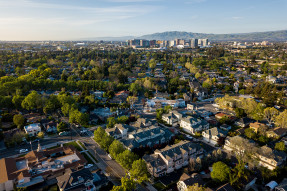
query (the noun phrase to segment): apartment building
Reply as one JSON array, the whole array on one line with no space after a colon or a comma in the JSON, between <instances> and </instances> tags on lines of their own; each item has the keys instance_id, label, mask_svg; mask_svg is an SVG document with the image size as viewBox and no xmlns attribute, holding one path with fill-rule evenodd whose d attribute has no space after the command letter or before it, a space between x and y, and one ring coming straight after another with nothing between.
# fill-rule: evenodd
<instances>
[{"instance_id":1,"label":"apartment building","mask_svg":"<svg viewBox=\"0 0 287 191\"><path fill-rule=\"evenodd\" d=\"M190 159L192 158L196 159L197 157L201 157L200 158L204 155L204 151L202 147L198 144L193 143L188 141L181 141L181 142L170 146L166 146L165 148L159 150L155 150L153 155L146 155L142 158L146 161L148 169L151 174L156 177L164 176L164 175L172 172L176 169L179 169L183 167L188 165Z\"/></svg>"}]
</instances>

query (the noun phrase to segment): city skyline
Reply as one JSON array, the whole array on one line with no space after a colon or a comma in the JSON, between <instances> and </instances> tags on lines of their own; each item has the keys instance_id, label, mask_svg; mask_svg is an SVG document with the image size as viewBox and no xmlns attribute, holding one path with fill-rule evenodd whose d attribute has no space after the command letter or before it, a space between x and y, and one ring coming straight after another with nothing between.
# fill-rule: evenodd
<instances>
[{"instance_id":1,"label":"city skyline","mask_svg":"<svg viewBox=\"0 0 287 191\"><path fill-rule=\"evenodd\" d=\"M53 0L48 1L44 0L12 0L10 1L0 0L0 40L76 40L85 38L104 37L137 36L159 32L170 31L181 31L201 33L210 33L219 34L238 33L259 32L281 30L287 29L286 22L287 14L284 10L287 6L286 0L276 0L272 1L264 0L259 0L232 2L225 0L181 0L177 1L167 0L106 0L108 1L100 0L95 1L85 0L80 2L75 0L68 1L64 0L60 2Z\"/></svg>"}]
</instances>

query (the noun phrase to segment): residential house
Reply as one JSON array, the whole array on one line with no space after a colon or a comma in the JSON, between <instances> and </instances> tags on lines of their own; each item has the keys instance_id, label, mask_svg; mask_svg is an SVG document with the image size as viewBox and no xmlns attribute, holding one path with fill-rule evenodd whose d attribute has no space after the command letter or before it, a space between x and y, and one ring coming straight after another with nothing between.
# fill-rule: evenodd
<instances>
[{"instance_id":1,"label":"residential house","mask_svg":"<svg viewBox=\"0 0 287 191\"><path fill-rule=\"evenodd\" d=\"M193 111L195 109L193 104L187 104L187 110L189 110Z\"/></svg>"},{"instance_id":2,"label":"residential house","mask_svg":"<svg viewBox=\"0 0 287 191\"><path fill-rule=\"evenodd\" d=\"M204 153L204 151L202 147L198 144L193 143L188 141L182 141L178 143L170 146L166 146L165 148L159 150L155 150L153 155L146 155L142 158L146 161L149 172L154 176L157 177L165 175L165 174L173 172L175 169L179 169L183 167L188 165L189 161L191 158L195 159L198 157L202 157Z\"/></svg>"},{"instance_id":3,"label":"residential house","mask_svg":"<svg viewBox=\"0 0 287 191\"><path fill-rule=\"evenodd\" d=\"M32 137L33 136L37 136L40 131L41 133L41 128L40 123L33 123L35 124L31 124L24 127L24 129L25 133Z\"/></svg>"},{"instance_id":4,"label":"residential house","mask_svg":"<svg viewBox=\"0 0 287 191\"><path fill-rule=\"evenodd\" d=\"M204 140L215 145L216 143L217 145L218 140L221 138L225 138L227 135L227 131L224 131L216 127L209 129L202 132L203 140Z\"/></svg>"},{"instance_id":5,"label":"residential house","mask_svg":"<svg viewBox=\"0 0 287 191\"><path fill-rule=\"evenodd\" d=\"M285 128L277 127L273 129L266 132L266 136L269 138L277 139L286 135L287 133L287 129Z\"/></svg>"},{"instance_id":6,"label":"residential house","mask_svg":"<svg viewBox=\"0 0 287 191\"><path fill-rule=\"evenodd\" d=\"M251 123L255 121L251 119L246 117L245 117L238 119L235 123L235 125L239 126L243 128L245 128L249 126L250 124Z\"/></svg>"},{"instance_id":7,"label":"residential house","mask_svg":"<svg viewBox=\"0 0 287 191\"><path fill-rule=\"evenodd\" d=\"M58 148L42 150L42 149L39 143L37 151L32 151L23 156L18 157L14 158L4 158L0 159L0 167L1 171L0 176L0 190L4 190L9 191L14 190L14 185L18 188L23 188L36 185L42 183L46 180L52 179L62 175L65 170L69 168L74 169L82 169L87 162L85 158L72 146L64 147L58 147Z\"/></svg>"},{"instance_id":8,"label":"residential house","mask_svg":"<svg viewBox=\"0 0 287 191\"><path fill-rule=\"evenodd\" d=\"M44 127L47 133L57 133L57 123L53 121L51 121L42 125L44 126Z\"/></svg>"},{"instance_id":9,"label":"residential house","mask_svg":"<svg viewBox=\"0 0 287 191\"><path fill-rule=\"evenodd\" d=\"M93 179L94 179L93 175L90 171L90 170L83 168L85 169L77 170L77 171L70 169L66 169L65 173L61 176L57 177L57 184L60 191L84 191L89 190L94 191L96 190L94 185L93 183Z\"/></svg>"},{"instance_id":10,"label":"residential house","mask_svg":"<svg viewBox=\"0 0 287 191\"><path fill-rule=\"evenodd\" d=\"M109 128L105 129L106 133L110 136L115 137L113 138L118 139L127 138L128 134L128 130L129 131L134 128L131 127L131 126L123 124L114 124L116 125L112 128Z\"/></svg>"},{"instance_id":11,"label":"residential house","mask_svg":"<svg viewBox=\"0 0 287 191\"><path fill-rule=\"evenodd\" d=\"M198 98L200 100L204 99L208 94L208 90L207 89L202 87L202 86L198 81L196 78L191 77L190 80L189 84L190 88L194 90L194 93Z\"/></svg>"},{"instance_id":12,"label":"residential house","mask_svg":"<svg viewBox=\"0 0 287 191\"><path fill-rule=\"evenodd\" d=\"M66 169L65 173L61 176L57 177L57 184L59 188L60 191L87 191L85 190L95 191L99 190L102 186L106 186L108 182L107 178L99 171L92 173L89 169L85 169L75 170L68 168L70 169Z\"/></svg>"},{"instance_id":13,"label":"residential house","mask_svg":"<svg viewBox=\"0 0 287 191\"><path fill-rule=\"evenodd\" d=\"M287 191L287 178L284 178L280 184L275 187L275 191Z\"/></svg>"},{"instance_id":14,"label":"residential house","mask_svg":"<svg viewBox=\"0 0 287 191\"><path fill-rule=\"evenodd\" d=\"M257 122L253 123L250 123L249 128L250 126L250 130L251 129L256 133L261 132L259 131L263 131L263 130L268 128L265 124Z\"/></svg>"},{"instance_id":15,"label":"residential house","mask_svg":"<svg viewBox=\"0 0 287 191\"><path fill-rule=\"evenodd\" d=\"M209 123L208 125L207 121L191 116L187 116L189 117L182 118L180 122L180 127L183 128L184 131L188 133L195 134L197 132L199 132L209 128Z\"/></svg>"},{"instance_id":16,"label":"residential house","mask_svg":"<svg viewBox=\"0 0 287 191\"><path fill-rule=\"evenodd\" d=\"M161 108L168 105L172 106L174 108L183 108L187 105L185 105L185 101L183 99L171 100L167 100L166 98L158 97L154 97L156 98L149 99L146 103L148 107L154 108L156 109Z\"/></svg>"},{"instance_id":17,"label":"residential house","mask_svg":"<svg viewBox=\"0 0 287 191\"><path fill-rule=\"evenodd\" d=\"M216 115L215 113L215 118L218 120L225 118L230 118L231 116L227 114L223 113L217 113Z\"/></svg>"},{"instance_id":18,"label":"residential house","mask_svg":"<svg viewBox=\"0 0 287 191\"><path fill-rule=\"evenodd\" d=\"M282 166L285 164L287 155L285 152L281 151L274 150L267 146L262 146L264 147L261 147L257 155L259 159L259 165L266 167L271 170L273 170L277 167Z\"/></svg>"},{"instance_id":19,"label":"residential house","mask_svg":"<svg viewBox=\"0 0 287 191\"><path fill-rule=\"evenodd\" d=\"M231 126L226 124L224 124L219 127L219 128L223 130L223 131L227 131L227 132L231 130Z\"/></svg>"},{"instance_id":20,"label":"residential house","mask_svg":"<svg viewBox=\"0 0 287 191\"><path fill-rule=\"evenodd\" d=\"M184 101L186 102L190 102L191 100L191 96L186 93L184 93L183 96Z\"/></svg>"},{"instance_id":21,"label":"residential house","mask_svg":"<svg viewBox=\"0 0 287 191\"><path fill-rule=\"evenodd\" d=\"M170 125L174 127L178 125L182 117L182 114L178 113L180 112L175 111L171 111L171 112L167 114L163 114L162 116L162 120L169 125Z\"/></svg>"},{"instance_id":22,"label":"residential house","mask_svg":"<svg viewBox=\"0 0 287 191\"><path fill-rule=\"evenodd\" d=\"M177 187L178 191L186 191L188 187L194 185L194 184L198 184L199 186L203 186L204 184L204 183L203 179L202 179L200 174L196 173L193 173L191 176L185 173L183 173L183 174L180 178L177 184Z\"/></svg>"}]
</instances>

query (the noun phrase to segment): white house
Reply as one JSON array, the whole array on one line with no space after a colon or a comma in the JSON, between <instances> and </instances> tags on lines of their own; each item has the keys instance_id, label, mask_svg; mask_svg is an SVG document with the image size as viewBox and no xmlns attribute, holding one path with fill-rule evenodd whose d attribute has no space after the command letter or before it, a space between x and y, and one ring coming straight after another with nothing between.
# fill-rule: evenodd
<instances>
[{"instance_id":1,"label":"white house","mask_svg":"<svg viewBox=\"0 0 287 191\"><path fill-rule=\"evenodd\" d=\"M226 131L222 131L222 130L216 127L209 129L202 132L203 140L204 140L215 145L221 136L222 137L226 137L227 133Z\"/></svg>"},{"instance_id":2,"label":"white house","mask_svg":"<svg viewBox=\"0 0 287 191\"><path fill-rule=\"evenodd\" d=\"M42 131L41 130L40 123L33 123L35 124L31 124L24 127L24 129L27 135L28 133L29 135L30 136L37 136L38 133Z\"/></svg>"},{"instance_id":3,"label":"white house","mask_svg":"<svg viewBox=\"0 0 287 191\"><path fill-rule=\"evenodd\" d=\"M209 124L204 120L201 120L201 119L189 116L188 117L182 118L180 122L180 126L185 132L195 134L197 132L199 132L209 128Z\"/></svg>"}]
</instances>

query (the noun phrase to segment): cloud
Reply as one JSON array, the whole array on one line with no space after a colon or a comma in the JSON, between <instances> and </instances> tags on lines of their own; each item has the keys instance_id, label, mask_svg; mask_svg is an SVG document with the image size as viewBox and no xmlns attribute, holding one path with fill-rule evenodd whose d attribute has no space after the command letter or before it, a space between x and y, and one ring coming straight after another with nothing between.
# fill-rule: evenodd
<instances>
[{"instance_id":1,"label":"cloud","mask_svg":"<svg viewBox=\"0 0 287 191\"><path fill-rule=\"evenodd\" d=\"M157 10L161 7L157 6L145 5L135 5L107 6L103 7L95 6L94 7L67 5L55 3L42 3L30 0L16 0L10 1L0 0L0 9L6 7L12 8L16 7L20 7L30 11L26 19L24 14L23 17L18 16L19 18L8 17L3 13L2 23L0 14L0 25L15 24L22 23L20 22L30 23L33 25L39 24L38 20L42 20L42 23L64 23L70 25L87 25L95 23L104 22L115 21L127 19L144 15ZM55 14L44 14L40 17L37 12L42 9L50 11L49 9L53 10L53 13L57 10L62 11L60 15L64 18L55 18ZM68 11L74 11L78 14L72 14ZM114 0L117 1L133 1L131 0ZM36 14L34 17L33 15L35 9ZM133 0L136 1L140 0Z\"/></svg>"}]
</instances>

